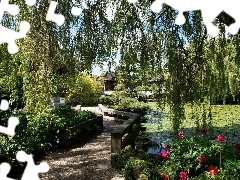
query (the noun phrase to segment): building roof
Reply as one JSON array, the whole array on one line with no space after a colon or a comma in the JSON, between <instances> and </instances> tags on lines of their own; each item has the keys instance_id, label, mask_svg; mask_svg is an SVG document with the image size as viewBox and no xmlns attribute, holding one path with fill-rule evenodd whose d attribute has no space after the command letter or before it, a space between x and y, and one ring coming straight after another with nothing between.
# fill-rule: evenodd
<instances>
[{"instance_id":1,"label":"building roof","mask_svg":"<svg viewBox=\"0 0 240 180\"><path fill-rule=\"evenodd\" d=\"M114 73L106 72L105 76L104 77L104 81L116 81L116 78Z\"/></svg>"}]
</instances>

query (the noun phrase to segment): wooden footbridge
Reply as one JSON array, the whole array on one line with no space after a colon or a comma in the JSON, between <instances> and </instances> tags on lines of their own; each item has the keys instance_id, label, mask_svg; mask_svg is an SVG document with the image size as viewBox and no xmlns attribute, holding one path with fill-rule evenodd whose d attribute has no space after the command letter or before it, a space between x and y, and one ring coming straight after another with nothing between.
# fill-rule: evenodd
<instances>
[{"instance_id":1,"label":"wooden footbridge","mask_svg":"<svg viewBox=\"0 0 240 180\"><path fill-rule=\"evenodd\" d=\"M49 180L61 180L65 179L78 180L86 180L90 179L95 180L125 180L116 170L111 167L110 158L112 153L114 153L118 150L123 148L128 145L135 147L135 138L141 130L145 130L141 126L141 117L139 114L126 112L107 108L99 103L98 107L81 107L81 110L88 110L103 115L103 124L104 128L103 132L94 137L89 138L85 144L76 144L76 146L69 149L64 150L60 150L49 154L42 160L48 163L50 167L49 172L45 173L39 175L40 179Z\"/></svg>"}]
</instances>

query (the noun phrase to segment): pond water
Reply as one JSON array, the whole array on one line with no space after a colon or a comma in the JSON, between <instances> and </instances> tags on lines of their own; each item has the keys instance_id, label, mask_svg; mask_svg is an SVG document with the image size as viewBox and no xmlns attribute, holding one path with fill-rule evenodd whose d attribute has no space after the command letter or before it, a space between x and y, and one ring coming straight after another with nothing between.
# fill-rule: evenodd
<instances>
[{"instance_id":1,"label":"pond water","mask_svg":"<svg viewBox=\"0 0 240 180\"><path fill-rule=\"evenodd\" d=\"M162 125L160 124L170 121L168 116L166 113L162 112L153 111L149 111L143 118L142 124L150 126L155 128L153 132L140 132L135 141L136 145L136 149L144 151L153 154L157 154L161 149L161 151L165 151L164 147L169 144L172 140L172 135L173 131L172 130L164 131L161 130ZM240 143L240 129L238 128L233 129L228 127L223 128L219 127L214 127L213 132L213 138L218 136L220 134L224 134L227 138L227 140L235 144L236 143ZM184 131L184 135L187 136L191 136L196 133L194 128L189 128L187 129L181 129L181 131Z\"/></svg>"},{"instance_id":2,"label":"pond water","mask_svg":"<svg viewBox=\"0 0 240 180\"><path fill-rule=\"evenodd\" d=\"M136 138L136 149L145 151L152 154L156 154L160 151L162 152L166 151L164 148L165 146L169 144L171 140L170 137L171 136L171 132L140 132L138 136ZM163 112L155 111L147 111L145 116L141 119L143 119L143 123L149 124L156 125L155 127L157 128L162 125L160 124L163 122L168 121L167 114Z\"/></svg>"}]
</instances>

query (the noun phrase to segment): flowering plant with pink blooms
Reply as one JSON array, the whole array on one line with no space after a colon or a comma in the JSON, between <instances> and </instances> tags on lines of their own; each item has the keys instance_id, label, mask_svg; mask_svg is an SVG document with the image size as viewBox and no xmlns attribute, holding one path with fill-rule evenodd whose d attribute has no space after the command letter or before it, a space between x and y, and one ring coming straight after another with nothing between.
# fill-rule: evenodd
<instances>
[{"instance_id":1,"label":"flowering plant with pink blooms","mask_svg":"<svg viewBox=\"0 0 240 180\"><path fill-rule=\"evenodd\" d=\"M207 130L199 129L199 134L195 134L192 136L185 136L184 130L179 132L179 137L163 147L156 155L145 153L141 151L133 150L132 159L127 161L122 167L124 170L126 179L132 179L128 177L132 174L131 173L135 174L135 179L139 179L138 172L144 172L148 179L158 179L163 180L174 179L178 180L203 179L240 179L240 144L233 144L227 141L226 135L220 133L214 136L210 135Z\"/></svg>"}]
</instances>

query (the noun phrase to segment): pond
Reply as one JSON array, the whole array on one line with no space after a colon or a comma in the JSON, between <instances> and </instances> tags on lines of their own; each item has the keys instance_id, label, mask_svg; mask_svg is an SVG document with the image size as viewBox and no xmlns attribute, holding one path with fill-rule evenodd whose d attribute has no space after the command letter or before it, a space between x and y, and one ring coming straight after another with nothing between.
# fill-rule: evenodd
<instances>
[{"instance_id":1,"label":"pond","mask_svg":"<svg viewBox=\"0 0 240 180\"><path fill-rule=\"evenodd\" d=\"M148 111L145 116L142 117L143 120L142 123L143 126L147 126L147 131L145 132L140 132L135 141L136 145L136 149L144 151L153 154L157 154L161 149L161 151L165 151L164 147L170 143L172 141L173 137L173 131L171 130L164 130L163 132L163 124L168 124L170 123L170 119L167 113L156 111ZM228 136L227 140L232 143L240 143L240 129L227 126L228 127L219 127L215 126L213 129L213 134L211 135L213 139L219 135L220 134L224 134L227 138ZM187 136L191 136L196 133L196 129L194 127L192 128L185 128L180 131L184 131L184 135ZM150 126L150 131L149 129Z\"/></svg>"},{"instance_id":2,"label":"pond","mask_svg":"<svg viewBox=\"0 0 240 180\"><path fill-rule=\"evenodd\" d=\"M163 148L170 143L171 139L170 137L171 137L172 132L140 132L138 136L136 138L136 149L145 151L152 154L156 154L160 151L162 152L167 151ZM166 113L158 111L147 111L145 116L141 119L143 119L143 124L145 124L150 125L148 124L154 125L155 129L160 131L162 123L167 121L170 119L166 118L169 116Z\"/></svg>"}]
</instances>

